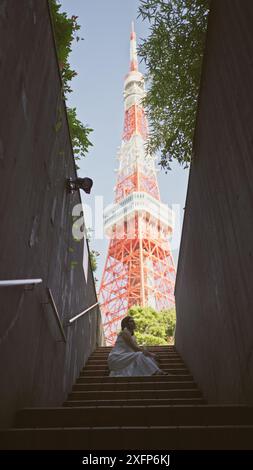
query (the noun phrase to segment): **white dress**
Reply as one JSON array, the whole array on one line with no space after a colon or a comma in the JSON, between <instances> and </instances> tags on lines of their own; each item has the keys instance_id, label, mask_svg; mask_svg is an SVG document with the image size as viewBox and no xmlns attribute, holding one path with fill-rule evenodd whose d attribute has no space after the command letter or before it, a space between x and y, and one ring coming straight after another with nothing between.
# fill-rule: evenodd
<instances>
[{"instance_id":1,"label":"white dress","mask_svg":"<svg viewBox=\"0 0 253 470\"><path fill-rule=\"evenodd\" d=\"M110 376L149 376L151 375L160 369L153 358L145 356L141 351L135 352L124 340L121 334L119 334L116 341L115 345L109 354L108 359L108 364L110 371Z\"/></svg>"}]
</instances>

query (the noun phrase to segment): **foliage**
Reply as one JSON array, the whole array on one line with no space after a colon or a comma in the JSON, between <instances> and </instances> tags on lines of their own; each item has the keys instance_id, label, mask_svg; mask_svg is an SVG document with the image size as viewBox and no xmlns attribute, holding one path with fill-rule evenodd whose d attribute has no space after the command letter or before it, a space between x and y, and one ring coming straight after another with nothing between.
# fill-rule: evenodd
<instances>
[{"instance_id":1,"label":"foliage","mask_svg":"<svg viewBox=\"0 0 253 470\"><path fill-rule=\"evenodd\" d=\"M147 19L150 23L150 34L142 43L139 48L139 53L146 65L149 90L144 101L151 129L148 150L152 153L161 150L161 157L160 164L163 168L170 169L170 163L173 158L187 167L192 155L192 145L196 116L198 94L209 7L209 0L140 0L139 13L143 20Z\"/></svg>"},{"instance_id":2,"label":"foliage","mask_svg":"<svg viewBox=\"0 0 253 470\"><path fill-rule=\"evenodd\" d=\"M95 272L97 268L97 259L100 255L101 254L97 251L93 249L90 249L90 245L92 237L92 232L94 231L90 228L87 228L85 229L86 233L86 237L88 242L89 248L90 257L91 267L92 271Z\"/></svg>"},{"instance_id":3,"label":"foliage","mask_svg":"<svg viewBox=\"0 0 253 470\"><path fill-rule=\"evenodd\" d=\"M76 115L76 108L67 108L67 112L70 132L75 160L80 160L80 156L85 156L90 146L92 145L88 138L89 133L92 132L92 129L85 126L79 121Z\"/></svg>"},{"instance_id":4,"label":"foliage","mask_svg":"<svg viewBox=\"0 0 253 470\"><path fill-rule=\"evenodd\" d=\"M129 309L128 314L132 316L136 323L136 330L135 335L138 343L145 345L167 345L174 333L176 320L176 316L175 309L173 308L167 310L163 310L159 312L155 310L151 307L146 307L134 306Z\"/></svg>"},{"instance_id":5,"label":"foliage","mask_svg":"<svg viewBox=\"0 0 253 470\"><path fill-rule=\"evenodd\" d=\"M69 83L77 74L77 72L71 69L68 60L69 55L71 51L71 45L75 37L75 32L79 30L80 26L77 22L77 16L72 16L68 18L66 12L60 12L61 4L56 0L50 0L49 4L51 9L56 45L59 64L62 76L63 88L64 92L72 92ZM77 40L80 40L79 36L77 36Z\"/></svg>"},{"instance_id":6,"label":"foliage","mask_svg":"<svg viewBox=\"0 0 253 470\"><path fill-rule=\"evenodd\" d=\"M80 26L77 22L78 17L74 15L68 18L66 12L60 12L61 4L56 0L49 0L50 9L51 9L56 46L63 87L63 93L66 99L67 94L72 92L70 85L71 80L77 75L77 72L70 67L69 58L71 51L71 45L74 40L79 41L81 38L76 34L79 29L80 31ZM76 113L76 108L67 107L67 112L70 132L75 160L80 160L80 157L85 155L92 144L89 140L88 136L92 130L92 129L82 124L78 119Z\"/></svg>"},{"instance_id":7,"label":"foliage","mask_svg":"<svg viewBox=\"0 0 253 470\"><path fill-rule=\"evenodd\" d=\"M97 258L100 254L98 251L94 250L90 250L90 254L91 268L93 272L95 272L97 268Z\"/></svg>"}]
</instances>

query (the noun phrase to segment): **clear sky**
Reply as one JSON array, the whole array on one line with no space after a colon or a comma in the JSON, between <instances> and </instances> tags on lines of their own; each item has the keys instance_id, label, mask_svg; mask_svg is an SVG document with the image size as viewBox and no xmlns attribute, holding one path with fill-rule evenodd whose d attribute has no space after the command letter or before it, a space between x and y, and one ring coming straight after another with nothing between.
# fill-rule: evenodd
<instances>
[{"instance_id":1,"label":"clear sky","mask_svg":"<svg viewBox=\"0 0 253 470\"><path fill-rule=\"evenodd\" d=\"M134 20L137 37L137 42L148 35L149 29L149 24L137 18L138 0L61 0L62 10L69 14L78 16L78 22L81 26L80 35L85 40L74 43L70 59L72 67L78 72L78 76L71 82L72 93L68 99L68 106L76 106L78 117L81 121L94 129L91 138L93 145L88 156L79 163L79 177L87 176L92 178L94 182L91 195L84 195L83 201L92 207L93 211L92 229L94 229L95 220L94 209L97 198L102 195L104 206L112 202L114 197L113 189L116 181L116 174L114 170L119 166L116 157L117 150L120 144L123 126L123 81L129 67L129 40L132 20ZM177 265L180 232L182 225L188 177L188 171L177 164L173 164L172 169L166 175L164 171L158 171L158 179L162 201L176 209L176 231L178 236L174 238L172 254ZM107 251L108 240L92 238L91 247L99 252L98 267L95 276L100 281ZM139 63L140 72L145 73L144 63Z\"/></svg>"}]
</instances>

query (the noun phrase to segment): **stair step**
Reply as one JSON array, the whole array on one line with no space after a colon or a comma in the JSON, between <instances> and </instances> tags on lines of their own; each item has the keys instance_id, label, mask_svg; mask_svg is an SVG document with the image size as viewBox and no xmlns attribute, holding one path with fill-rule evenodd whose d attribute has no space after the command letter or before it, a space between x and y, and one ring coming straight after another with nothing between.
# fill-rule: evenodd
<instances>
[{"instance_id":1,"label":"stair step","mask_svg":"<svg viewBox=\"0 0 253 470\"><path fill-rule=\"evenodd\" d=\"M124 399L115 399L112 404L112 401L107 399L97 400L93 399L89 400L73 400L73 401L69 399L63 403L63 406L76 407L76 406L80 407L95 406L101 407L100 406L117 406L137 406L160 405L199 405L204 404L207 402L202 398L162 398L142 399L138 398Z\"/></svg>"},{"instance_id":2,"label":"stair step","mask_svg":"<svg viewBox=\"0 0 253 470\"><path fill-rule=\"evenodd\" d=\"M95 370L97 371L98 370L105 371L105 370L109 372L109 367L106 365L102 365L96 364L98 365L91 364L87 364L82 370L83 372ZM162 370L173 369L186 369L184 365L185 364L177 364L179 363L173 364L173 363L171 364L159 364L159 366Z\"/></svg>"},{"instance_id":3,"label":"stair step","mask_svg":"<svg viewBox=\"0 0 253 470\"><path fill-rule=\"evenodd\" d=\"M75 391L70 393L68 397L71 400L95 400L95 399L99 400L108 399L106 400L125 399L131 398L133 399L162 398L201 398L201 392L196 389L185 389L163 390L158 389L156 390L126 390L108 391L104 390L96 391Z\"/></svg>"},{"instance_id":4,"label":"stair step","mask_svg":"<svg viewBox=\"0 0 253 470\"><path fill-rule=\"evenodd\" d=\"M152 345L147 347L150 349L155 350L171 350L171 349L176 351L175 345ZM97 352L102 351L107 351L112 349L114 347L112 346L99 346L101 347L97 347L95 351Z\"/></svg>"},{"instance_id":5,"label":"stair step","mask_svg":"<svg viewBox=\"0 0 253 470\"><path fill-rule=\"evenodd\" d=\"M113 377L104 375L100 376L87 375L83 376L81 372L81 376L77 379L76 383L90 383L90 382L99 384L102 383L125 383L125 382L129 383L138 381L139 382L151 382L155 384L159 382L159 383L175 381L193 381L193 377L191 375L187 374L184 375L174 374L166 376L131 376Z\"/></svg>"},{"instance_id":6,"label":"stair step","mask_svg":"<svg viewBox=\"0 0 253 470\"><path fill-rule=\"evenodd\" d=\"M152 390L152 391L156 390L185 389L192 389L197 387L193 381L183 382L159 382L156 383L152 382L141 382L135 381L137 382L106 383L102 384L92 383L76 383L71 390L76 391L107 391L130 390L134 390L138 389L145 390Z\"/></svg>"},{"instance_id":7,"label":"stair step","mask_svg":"<svg viewBox=\"0 0 253 470\"><path fill-rule=\"evenodd\" d=\"M178 353L172 352L161 352L157 353L158 357L163 359L164 358L177 358L181 359L181 357ZM108 358L109 353L92 353L89 357L89 358L104 359Z\"/></svg>"},{"instance_id":8,"label":"stair step","mask_svg":"<svg viewBox=\"0 0 253 470\"><path fill-rule=\"evenodd\" d=\"M147 346L147 349L150 350L152 349L152 352L155 352L164 354L169 353L174 354L172 353L180 355L179 354L179 353L175 348L169 349L171 348L159 349L160 350L150 347L152 346ZM111 348L108 349L103 351L97 350L97 349L92 352L91 355L96 354L106 354L108 353L113 349Z\"/></svg>"},{"instance_id":9,"label":"stair step","mask_svg":"<svg viewBox=\"0 0 253 470\"><path fill-rule=\"evenodd\" d=\"M163 367L167 367L165 366L172 364L180 364L181 367L185 367L185 363L181 360L177 359L161 359L160 361L156 361ZM109 361L105 360L89 359L86 363L84 367L91 366L91 365L95 367L98 366L102 366L107 367Z\"/></svg>"},{"instance_id":10,"label":"stair step","mask_svg":"<svg viewBox=\"0 0 253 470\"><path fill-rule=\"evenodd\" d=\"M108 362L106 361L102 362L98 361L100 362L93 362L91 363L87 362L83 369L100 369L108 368ZM176 362L171 361L167 361L162 363L163 368L170 368L185 367L183 362L181 360L180 362L176 361Z\"/></svg>"},{"instance_id":11,"label":"stair step","mask_svg":"<svg viewBox=\"0 0 253 470\"><path fill-rule=\"evenodd\" d=\"M184 363L184 362L181 358L177 356L173 356L173 357L167 355L163 357L162 358L159 354L156 361L161 362L175 362ZM105 364L103 363L108 363L108 355L107 355L103 357L89 357L85 364L90 363L100 363Z\"/></svg>"},{"instance_id":12,"label":"stair step","mask_svg":"<svg viewBox=\"0 0 253 470\"><path fill-rule=\"evenodd\" d=\"M158 362L167 363L184 363L184 361L182 359L182 358L175 357L171 358L167 356L168 357L160 358L158 356ZM108 355L107 357L98 359L94 358L89 358L86 364L89 362L94 363L98 363L107 364L108 362Z\"/></svg>"},{"instance_id":13,"label":"stair step","mask_svg":"<svg viewBox=\"0 0 253 470\"><path fill-rule=\"evenodd\" d=\"M113 448L123 450L135 449L138 442L138 449L146 450L151 449L182 449L186 450L191 449L232 449L253 449L253 442L252 438L253 426L228 426L155 426L147 427L143 426L139 427L104 427L58 428L15 429L0 432L0 443L2 449L25 449L29 450L36 449L55 449L62 450L83 449L92 450L100 449L104 450Z\"/></svg>"},{"instance_id":14,"label":"stair step","mask_svg":"<svg viewBox=\"0 0 253 470\"><path fill-rule=\"evenodd\" d=\"M177 357L181 359L183 357L176 351L157 351L149 349L150 352L158 356L158 357L165 358L171 357L172 358L177 358ZM100 358L106 358L108 357L112 350L110 351L95 353L95 352L90 355L89 358L91 357Z\"/></svg>"},{"instance_id":15,"label":"stair step","mask_svg":"<svg viewBox=\"0 0 253 470\"><path fill-rule=\"evenodd\" d=\"M104 376L109 376L109 369L104 368L104 369L98 368L100 369L96 369L92 368L94 369L85 369L81 371L80 376L92 376L92 375L97 376L106 375ZM188 370L185 368L176 368L178 369L172 368L165 368L164 371L175 375L179 374L180 375L184 375L188 374Z\"/></svg>"},{"instance_id":16,"label":"stair step","mask_svg":"<svg viewBox=\"0 0 253 470\"><path fill-rule=\"evenodd\" d=\"M97 406L69 408L71 407L43 408L29 408L19 411L16 418L15 427L66 427L95 426L154 426L205 425L251 425L253 420L253 407L224 405L194 405L169 406L155 405L143 406L101 406L98 411Z\"/></svg>"},{"instance_id":17,"label":"stair step","mask_svg":"<svg viewBox=\"0 0 253 470\"><path fill-rule=\"evenodd\" d=\"M109 370L108 366L98 365L88 365L83 368L81 372L87 372L100 371L102 372L107 371L109 375L110 369ZM160 367L163 371L172 370L173 372L179 370L187 370L184 365L174 364L167 364L164 366L165 365L160 365Z\"/></svg>"}]
</instances>

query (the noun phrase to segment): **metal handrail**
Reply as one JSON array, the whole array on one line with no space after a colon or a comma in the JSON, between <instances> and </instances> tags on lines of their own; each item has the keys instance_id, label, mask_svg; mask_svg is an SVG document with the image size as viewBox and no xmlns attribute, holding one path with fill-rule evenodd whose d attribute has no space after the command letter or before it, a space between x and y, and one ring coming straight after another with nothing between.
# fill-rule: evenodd
<instances>
[{"instance_id":1,"label":"metal handrail","mask_svg":"<svg viewBox=\"0 0 253 470\"><path fill-rule=\"evenodd\" d=\"M99 305L99 302L97 302L82 312L76 315L70 319L68 320L68 324L70 324L77 320L79 318L92 309L96 306Z\"/></svg>"},{"instance_id":2,"label":"metal handrail","mask_svg":"<svg viewBox=\"0 0 253 470\"><path fill-rule=\"evenodd\" d=\"M0 281L0 287L10 286L27 285L35 285L41 283L42 283L42 279L22 279L18 280L4 280ZM49 300L53 310L58 325L63 339L66 344L67 340L59 314L53 296L51 289L48 287L45 289L47 289ZM99 302L96 302L96 303L86 309L82 312L76 315L68 320L67 325L71 325L72 323L91 310L98 305L99 305Z\"/></svg>"},{"instance_id":3,"label":"metal handrail","mask_svg":"<svg viewBox=\"0 0 253 470\"><path fill-rule=\"evenodd\" d=\"M0 280L0 287L11 286L25 285L36 284L42 283L42 279L21 279L17 280Z\"/></svg>"},{"instance_id":4,"label":"metal handrail","mask_svg":"<svg viewBox=\"0 0 253 470\"><path fill-rule=\"evenodd\" d=\"M64 331L63 326L61 322L57 308L54 300L53 295L50 288L47 287L48 295L49 295L49 299L55 315L56 320L60 330L62 336L65 343L67 342L67 339Z\"/></svg>"}]
</instances>

